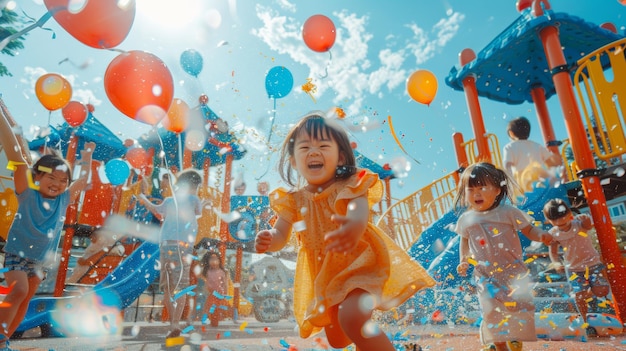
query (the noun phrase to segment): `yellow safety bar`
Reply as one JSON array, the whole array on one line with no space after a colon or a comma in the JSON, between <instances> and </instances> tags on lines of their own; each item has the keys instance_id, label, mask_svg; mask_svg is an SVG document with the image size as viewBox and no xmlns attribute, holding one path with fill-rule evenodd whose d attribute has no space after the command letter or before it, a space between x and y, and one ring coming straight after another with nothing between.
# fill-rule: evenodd
<instances>
[{"instance_id":1,"label":"yellow safety bar","mask_svg":"<svg viewBox=\"0 0 626 351\"><path fill-rule=\"evenodd\" d=\"M611 165L621 161L621 155L626 152L626 138L624 132L624 121L626 105L626 58L624 50L626 49L626 38L614 42L594 51L578 61L578 67L574 76L574 81L584 119L592 145L592 150L598 157Z\"/></svg>"}]
</instances>

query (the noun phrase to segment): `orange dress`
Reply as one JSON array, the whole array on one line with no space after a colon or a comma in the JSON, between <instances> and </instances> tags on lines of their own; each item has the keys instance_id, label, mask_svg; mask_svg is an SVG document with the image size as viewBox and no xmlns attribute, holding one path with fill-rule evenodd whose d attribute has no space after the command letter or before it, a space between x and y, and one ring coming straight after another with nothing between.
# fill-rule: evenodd
<instances>
[{"instance_id":1,"label":"orange dress","mask_svg":"<svg viewBox=\"0 0 626 351\"><path fill-rule=\"evenodd\" d=\"M350 200L366 195L370 207L382 199L383 187L377 175L367 171L360 171L346 180L338 180L332 185L320 193L313 193L303 189L290 191L280 188L270 194L271 208L284 220L291 223L298 243L298 254L294 285L294 315L299 326L300 336L306 338L331 323L330 308L342 302L351 290L362 289L376 297L376 309L387 310L401 304L422 288L436 284L424 269L377 227L370 223L360 241L352 251L345 253L324 252L324 234L337 229L338 225L330 220L333 214L345 215Z\"/></svg>"}]
</instances>

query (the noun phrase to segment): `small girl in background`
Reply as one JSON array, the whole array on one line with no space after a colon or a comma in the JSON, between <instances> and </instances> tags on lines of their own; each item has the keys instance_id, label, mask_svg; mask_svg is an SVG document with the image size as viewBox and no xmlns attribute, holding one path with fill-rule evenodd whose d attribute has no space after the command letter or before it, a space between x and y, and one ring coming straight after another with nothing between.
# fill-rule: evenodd
<instances>
[{"instance_id":1,"label":"small girl in background","mask_svg":"<svg viewBox=\"0 0 626 351\"><path fill-rule=\"evenodd\" d=\"M223 266L220 254L215 251L208 251L203 257L201 262L202 268L202 277L204 284L206 296L206 300L202 314L208 316L211 327L217 327L222 317L223 306L227 306L225 297L227 293L228 283L228 273Z\"/></svg>"},{"instance_id":2,"label":"small girl in background","mask_svg":"<svg viewBox=\"0 0 626 351\"><path fill-rule=\"evenodd\" d=\"M598 297L606 297L610 291L609 283L605 277L604 265L589 236L581 234L593 228L593 224L590 216L586 214L573 215L569 206L561 199L551 199L544 206L543 210L545 218L554 226L548 230L553 239L550 247L549 256L557 271L561 272L565 269L568 279L576 298L576 304L583 320L587 321L588 302ZM565 268L561 263L559 252L559 247L563 247L563 256L565 263Z\"/></svg>"},{"instance_id":3,"label":"small girl in background","mask_svg":"<svg viewBox=\"0 0 626 351\"><path fill-rule=\"evenodd\" d=\"M24 156L27 151L22 149L21 136L16 136L13 128L14 124L6 118L4 114L0 114L0 141L13 172L14 189L18 202L18 208L9 231L5 248L5 278L10 290L0 305L0 351L11 351L8 340L25 317L29 303L47 274L48 270L57 264L56 254L68 206L77 200L82 190L86 188L91 168L92 155L96 145L92 142L85 142L80 161L81 173L77 180L72 182L72 172L70 164L56 153L43 155L36 161L31 170Z\"/></svg>"},{"instance_id":4,"label":"small girl in background","mask_svg":"<svg viewBox=\"0 0 626 351\"><path fill-rule=\"evenodd\" d=\"M550 243L550 235L538 227L532 225L533 220L528 214L513 206L504 203L507 198L512 201L513 182L505 172L488 163L476 163L465 169L461 175L458 191L455 201L455 209L460 210L467 208L458 219L455 230L461 237L460 246L460 262L456 269L460 276L465 276L471 264L475 266L473 274L483 317L480 327L480 338L486 350L505 351L510 349L516 351L522 349L522 341L536 341L534 317L535 310L530 291L529 269L525 266L518 230L531 240L540 241L547 245Z\"/></svg>"},{"instance_id":5,"label":"small girl in background","mask_svg":"<svg viewBox=\"0 0 626 351\"><path fill-rule=\"evenodd\" d=\"M270 204L278 217L273 229L258 231L255 241L256 252L279 251L287 244L293 228L298 244L298 251L294 287L294 313L301 337L306 338L323 329L332 348L343 348L354 342L359 351L395 351L394 347L388 338L371 320L372 310L377 309L386 310L400 305L420 289L434 285L434 281L418 263L414 261L386 235L369 221L371 205L381 200L383 189L377 175L366 170L356 169L354 154L346 132L319 113L311 113L302 118L289 132L282 146L279 171L284 181L295 188L291 190L278 189L269 194Z\"/></svg>"}]
</instances>

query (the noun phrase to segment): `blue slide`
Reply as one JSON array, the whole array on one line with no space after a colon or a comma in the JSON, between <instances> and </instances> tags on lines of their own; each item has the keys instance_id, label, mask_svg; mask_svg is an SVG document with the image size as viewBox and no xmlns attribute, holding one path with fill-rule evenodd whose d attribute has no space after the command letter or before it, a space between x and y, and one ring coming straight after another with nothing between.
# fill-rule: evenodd
<instances>
[{"instance_id":1,"label":"blue slide","mask_svg":"<svg viewBox=\"0 0 626 351\"><path fill-rule=\"evenodd\" d=\"M433 289L427 289L417 294L411 301L416 311L414 317L417 322L426 323L433 321L437 323L442 323L446 320L458 323L464 323L459 317L480 316L480 309L475 295L467 293L468 289L472 289L471 279L467 277L459 277L456 271L459 260L459 246L460 238L453 230L459 215L452 210L443 216L424 231L408 251L409 255L419 262L438 283ZM558 188L540 188L526 195L526 200L518 207L528 212L535 220L543 222L544 218L542 210L544 205L549 199L556 198L567 199L567 186L562 186ZM530 244L530 240L520 234L522 247L526 248ZM442 319L437 321L435 315Z\"/></svg>"},{"instance_id":2,"label":"blue slide","mask_svg":"<svg viewBox=\"0 0 626 351\"><path fill-rule=\"evenodd\" d=\"M155 268L159 257L159 245L151 242L144 242L135 250L114 270L102 281L80 295L59 297L36 297L31 300L25 317L15 332L22 332L40 326L50 327L53 335L60 336L65 335L56 328L57 324L53 318L53 313L63 309L72 309L89 299L90 295L95 294L102 305L113 307L118 310L122 310L127 307L140 296L140 295L154 280L160 272Z\"/></svg>"}]
</instances>

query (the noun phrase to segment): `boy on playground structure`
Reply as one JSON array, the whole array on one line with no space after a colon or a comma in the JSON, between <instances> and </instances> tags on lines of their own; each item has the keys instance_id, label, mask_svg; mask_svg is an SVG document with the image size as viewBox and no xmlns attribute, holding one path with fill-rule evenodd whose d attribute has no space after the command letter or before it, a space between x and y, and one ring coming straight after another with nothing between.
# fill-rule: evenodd
<instances>
[{"instance_id":1,"label":"boy on playground structure","mask_svg":"<svg viewBox=\"0 0 626 351\"><path fill-rule=\"evenodd\" d=\"M524 191L532 191L534 184L557 178L558 173L553 168L562 164L560 155L553 153L544 146L528 139L530 134L531 128L530 123L526 117L519 117L510 121L507 128L508 134L512 141L503 147L503 161L504 167L508 174L515 179Z\"/></svg>"}]
</instances>

